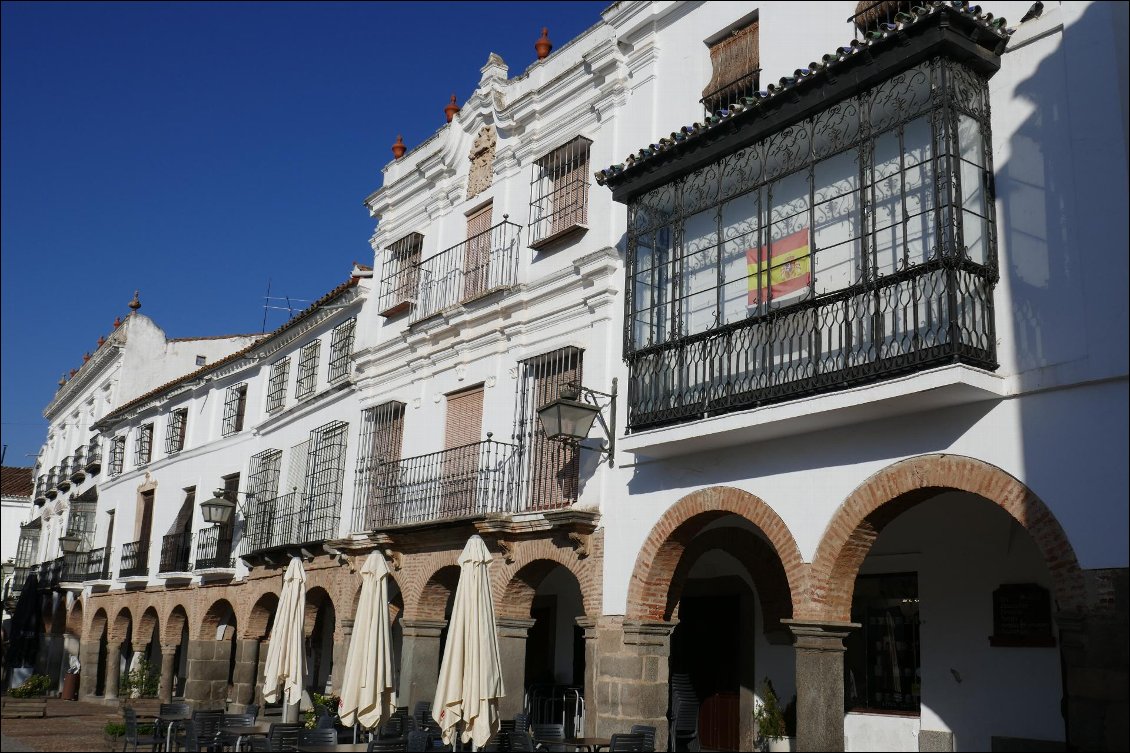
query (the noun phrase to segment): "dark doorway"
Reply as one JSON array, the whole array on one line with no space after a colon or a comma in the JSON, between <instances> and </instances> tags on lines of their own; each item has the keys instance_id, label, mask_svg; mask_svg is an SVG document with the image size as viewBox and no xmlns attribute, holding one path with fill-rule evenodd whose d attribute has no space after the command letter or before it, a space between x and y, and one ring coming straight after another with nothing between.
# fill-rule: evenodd
<instances>
[{"instance_id":1,"label":"dark doorway","mask_svg":"<svg viewBox=\"0 0 1130 753\"><path fill-rule=\"evenodd\" d=\"M740 631L741 619L739 597L735 595L684 597L679 604L679 622L672 636L671 675L687 677L700 704L699 717L699 739L702 749L737 750L739 746Z\"/></svg>"}]
</instances>

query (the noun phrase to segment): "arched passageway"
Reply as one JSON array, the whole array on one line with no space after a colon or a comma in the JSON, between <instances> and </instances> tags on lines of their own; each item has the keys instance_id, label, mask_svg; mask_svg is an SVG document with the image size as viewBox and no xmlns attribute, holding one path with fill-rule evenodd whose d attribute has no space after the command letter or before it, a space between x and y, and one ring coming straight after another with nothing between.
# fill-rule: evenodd
<instances>
[{"instance_id":1,"label":"arched passageway","mask_svg":"<svg viewBox=\"0 0 1130 753\"><path fill-rule=\"evenodd\" d=\"M236 703L245 705L250 703L263 704L263 690L262 685L264 670L271 632L278 607L278 595L273 592L266 592L259 597L252 607L244 635L244 639L240 645L240 660L237 666L250 664L254 667L248 688L241 682L236 683L234 699Z\"/></svg>"},{"instance_id":2,"label":"arched passageway","mask_svg":"<svg viewBox=\"0 0 1130 753\"><path fill-rule=\"evenodd\" d=\"M80 697L103 696L105 691L104 683L107 654L107 633L108 619L105 609L97 608L92 616L90 624L84 634L80 649Z\"/></svg>"},{"instance_id":3,"label":"arched passageway","mask_svg":"<svg viewBox=\"0 0 1130 753\"><path fill-rule=\"evenodd\" d=\"M188 649L190 641L189 625L187 611L183 605L177 604L170 612L165 621L161 642L161 677L159 695L163 701L169 702L174 698L184 698L188 676Z\"/></svg>"},{"instance_id":4,"label":"arched passageway","mask_svg":"<svg viewBox=\"0 0 1130 753\"><path fill-rule=\"evenodd\" d=\"M230 697L234 682L237 621L234 609L226 599L218 599L205 611L196 639L190 642L188 666L188 679L185 694L187 700L201 703L222 704Z\"/></svg>"},{"instance_id":5,"label":"arched passageway","mask_svg":"<svg viewBox=\"0 0 1130 753\"><path fill-rule=\"evenodd\" d=\"M531 723L564 723L567 736L582 736L584 732L584 710L586 679L586 656L583 628L576 622L586 614L581 588L576 576L570 569L554 560L538 559L521 566L505 585L496 615L504 680L507 693L500 706L500 714L506 719L523 710L529 714Z\"/></svg>"},{"instance_id":6,"label":"arched passageway","mask_svg":"<svg viewBox=\"0 0 1130 753\"><path fill-rule=\"evenodd\" d=\"M439 567L427 579L414 599L405 599L405 612L400 620L402 645L400 663L401 668L398 701L414 709L417 703L423 701L431 703L434 697L442 655L447 633L447 622L450 616L460 572L459 567L453 564Z\"/></svg>"},{"instance_id":7,"label":"arched passageway","mask_svg":"<svg viewBox=\"0 0 1130 753\"><path fill-rule=\"evenodd\" d=\"M333 676L334 668L334 640L337 623L336 611L332 599L323 587L313 587L306 594L304 622L304 634L307 665L307 691L321 694L333 692L335 684Z\"/></svg>"}]
</instances>

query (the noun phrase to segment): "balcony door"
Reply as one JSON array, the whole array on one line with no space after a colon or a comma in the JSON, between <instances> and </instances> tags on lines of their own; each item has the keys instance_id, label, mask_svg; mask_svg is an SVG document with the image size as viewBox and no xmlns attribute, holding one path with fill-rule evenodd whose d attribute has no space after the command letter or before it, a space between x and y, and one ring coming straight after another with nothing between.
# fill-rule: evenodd
<instances>
[{"instance_id":1,"label":"balcony door","mask_svg":"<svg viewBox=\"0 0 1130 753\"><path fill-rule=\"evenodd\" d=\"M476 506L476 494L480 447L479 443L482 435L483 387L479 386L447 395L445 446L441 468L442 501L441 517L453 517L474 514Z\"/></svg>"},{"instance_id":2,"label":"balcony door","mask_svg":"<svg viewBox=\"0 0 1130 753\"><path fill-rule=\"evenodd\" d=\"M467 239L464 262L464 287L463 300L470 300L489 290L489 273L491 249L491 236L490 232L493 204L487 205L467 215Z\"/></svg>"},{"instance_id":3,"label":"balcony door","mask_svg":"<svg viewBox=\"0 0 1130 753\"><path fill-rule=\"evenodd\" d=\"M142 543L146 548L150 540L151 534L154 500L155 491L149 490L140 493L138 498L134 540Z\"/></svg>"}]
</instances>

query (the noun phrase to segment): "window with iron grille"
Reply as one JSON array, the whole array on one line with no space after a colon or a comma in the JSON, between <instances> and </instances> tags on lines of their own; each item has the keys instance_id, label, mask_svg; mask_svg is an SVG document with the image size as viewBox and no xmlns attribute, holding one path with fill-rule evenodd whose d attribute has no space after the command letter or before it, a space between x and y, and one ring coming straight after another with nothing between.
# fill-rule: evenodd
<instances>
[{"instance_id":1,"label":"window with iron grille","mask_svg":"<svg viewBox=\"0 0 1130 753\"><path fill-rule=\"evenodd\" d=\"M96 508L96 503L72 501L70 505L67 529L67 536L80 536L80 544L79 551L84 552L88 551L92 548L95 530Z\"/></svg>"},{"instance_id":2,"label":"window with iron grille","mask_svg":"<svg viewBox=\"0 0 1130 753\"><path fill-rule=\"evenodd\" d=\"M328 380L331 384L343 378L348 374L350 358L352 354L356 323L356 318L352 318L341 323L333 329L331 341Z\"/></svg>"},{"instance_id":3,"label":"window with iron grille","mask_svg":"<svg viewBox=\"0 0 1130 753\"><path fill-rule=\"evenodd\" d=\"M283 451L271 448L251 456L248 475L247 502L249 513L244 536L244 552L254 552L271 546L277 532L288 530L290 509L279 509L278 488L281 471ZM280 541L277 543L293 543Z\"/></svg>"},{"instance_id":4,"label":"window with iron grille","mask_svg":"<svg viewBox=\"0 0 1130 753\"><path fill-rule=\"evenodd\" d=\"M360 431L360 441L355 480L354 531L372 530L380 525L385 519L382 515L382 502L395 491L393 480L390 476L394 471L393 463L401 458L405 404L393 401L363 410Z\"/></svg>"},{"instance_id":5,"label":"window with iron grille","mask_svg":"<svg viewBox=\"0 0 1130 753\"><path fill-rule=\"evenodd\" d=\"M125 436L117 436L112 439L110 447L109 468L109 475L113 476L120 475L123 471L125 446L126 440Z\"/></svg>"},{"instance_id":6,"label":"window with iron grille","mask_svg":"<svg viewBox=\"0 0 1130 753\"><path fill-rule=\"evenodd\" d=\"M516 438L526 449L526 509L553 509L567 506L576 501L579 490L579 447L573 444L551 440L546 437L537 414L537 409L558 398L563 385L581 385L583 350L569 346L520 362L520 377L517 387L517 417Z\"/></svg>"},{"instance_id":7,"label":"window with iron grille","mask_svg":"<svg viewBox=\"0 0 1130 753\"><path fill-rule=\"evenodd\" d=\"M570 230L587 226L589 159L591 140L578 136L539 159L535 163L531 187L530 234L530 247L535 249L558 238Z\"/></svg>"},{"instance_id":8,"label":"window with iron grille","mask_svg":"<svg viewBox=\"0 0 1130 753\"><path fill-rule=\"evenodd\" d=\"M151 459L153 432L154 425L151 423L139 427L135 442L135 464L139 467L149 463Z\"/></svg>"},{"instance_id":9,"label":"window with iron grille","mask_svg":"<svg viewBox=\"0 0 1130 753\"><path fill-rule=\"evenodd\" d=\"M225 399L222 434L226 437L243 430L247 393L247 383L242 383L228 387Z\"/></svg>"},{"instance_id":10,"label":"window with iron grille","mask_svg":"<svg viewBox=\"0 0 1130 753\"><path fill-rule=\"evenodd\" d=\"M15 563L15 567L29 567L35 562L40 536L40 529L37 523L37 527L26 526L21 526L20 535L18 542Z\"/></svg>"},{"instance_id":11,"label":"window with iron grille","mask_svg":"<svg viewBox=\"0 0 1130 753\"><path fill-rule=\"evenodd\" d=\"M419 273L419 266L424 236L414 232L398 240L386 249L378 308L381 316L391 317L404 312L416 299L418 291Z\"/></svg>"},{"instance_id":12,"label":"window with iron grille","mask_svg":"<svg viewBox=\"0 0 1130 753\"><path fill-rule=\"evenodd\" d=\"M313 394L316 384L317 368L320 351L320 340L316 340L302 347L300 352L295 397L301 399Z\"/></svg>"},{"instance_id":13,"label":"window with iron grille","mask_svg":"<svg viewBox=\"0 0 1130 753\"><path fill-rule=\"evenodd\" d=\"M335 537L337 533L344 481L348 423L339 421L327 424L312 431L310 435L310 453L303 493L302 513L300 523L300 542L317 541Z\"/></svg>"},{"instance_id":14,"label":"window with iron grille","mask_svg":"<svg viewBox=\"0 0 1130 753\"><path fill-rule=\"evenodd\" d=\"M186 407L172 411L169 415L166 430L166 454L173 454L179 452L184 448L185 442L188 411Z\"/></svg>"},{"instance_id":15,"label":"window with iron grille","mask_svg":"<svg viewBox=\"0 0 1130 753\"><path fill-rule=\"evenodd\" d=\"M708 42L713 76L704 88L701 101L707 114L712 114L737 102L743 97L752 96L759 86L759 25L756 19L751 22L739 23L738 28L732 28Z\"/></svg>"},{"instance_id":16,"label":"window with iron grille","mask_svg":"<svg viewBox=\"0 0 1130 753\"><path fill-rule=\"evenodd\" d=\"M272 365L268 385L266 412L272 413L282 408L285 404L285 393L289 375L290 357L278 360Z\"/></svg>"}]
</instances>

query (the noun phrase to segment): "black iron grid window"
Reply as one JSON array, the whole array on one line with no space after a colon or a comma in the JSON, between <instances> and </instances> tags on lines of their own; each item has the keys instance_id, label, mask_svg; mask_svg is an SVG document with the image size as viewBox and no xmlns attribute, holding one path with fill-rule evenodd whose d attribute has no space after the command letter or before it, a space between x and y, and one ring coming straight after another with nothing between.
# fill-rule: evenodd
<instances>
[{"instance_id":1,"label":"black iron grid window","mask_svg":"<svg viewBox=\"0 0 1130 753\"><path fill-rule=\"evenodd\" d=\"M30 567L35 560L37 555L41 529L37 527L34 528L21 526L20 535L18 540L15 561L16 567Z\"/></svg>"},{"instance_id":2,"label":"black iron grid window","mask_svg":"<svg viewBox=\"0 0 1130 753\"><path fill-rule=\"evenodd\" d=\"M272 363L266 399L266 413L272 413L284 407L286 390L290 366L290 358L287 357Z\"/></svg>"},{"instance_id":3,"label":"black iron grid window","mask_svg":"<svg viewBox=\"0 0 1130 753\"><path fill-rule=\"evenodd\" d=\"M992 292L997 279L987 80L956 62L934 58L712 164L634 198L629 207L625 353L629 366L629 426L632 430L734 410L958 361L986 368L996 368Z\"/></svg>"},{"instance_id":4,"label":"black iron grid window","mask_svg":"<svg viewBox=\"0 0 1130 753\"><path fill-rule=\"evenodd\" d=\"M520 227L504 217L502 222L420 262L417 302L412 311L412 322L419 321L450 308L516 284L519 259Z\"/></svg>"},{"instance_id":5,"label":"black iron grid window","mask_svg":"<svg viewBox=\"0 0 1130 753\"><path fill-rule=\"evenodd\" d=\"M136 577L148 575L149 542L147 540L130 542L123 545L119 573L119 577Z\"/></svg>"},{"instance_id":6,"label":"black iron grid window","mask_svg":"<svg viewBox=\"0 0 1130 753\"><path fill-rule=\"evenodd\" d=\"M416 300L419 280L419 264L423 245L424 235L413 232L393 243L385 252L378 310L382 316L391 317L404 312Z\"/></svg>"},{"instance_id":7,"label":"black iron grid window","mask_svg":"<svg viewBox=\"0 0 1130 753\"><path fill-rule=\"evenodd\" d=\"M184 449L185 444L188 412L187 408L182 408L173 411L169 414L166 429L166 454L174 454Z\"/></svg>"},{"instance_id":8,"label":"black iron grid window","mask_svg":"<svg viewBox=\"0 0 1130 753\"><path fill-rule=\"evenodd\" d=\"M535 249L556 239L575 228L587 227L588 220L590 139L579 136L537 160L534 165L531 186L530 219L530 247Z\"/></svg>"},{"instance_id":9,"label":"black iron grid window","mask_svg":"<svg viewBox=\"0 0 1130 753\"><path fill-rule=\"evenodd\" d=\"M575 347L567 347L519 362L520 375L517 385L515 439L524 449L525 510L543 510L567 507L577 500L579 489L579 447L575 444L550 440L546 437L537 414L538 408L558 398L562 387L569 385L579 386L582 382L583 351Z\"/></svg>"},{"instance_id":10,"label":"black iron grid window","mask_svg":"<svg viewBox=\"0 0 1130 753\"><path fill-rule=\"evenodd\" d=\"M222 427L222 434L225 438L243 430L247 399L247 383L241 383L227 387L225 396L224 411Z\"/></svg>"},{"instance_id":11,"label":"black iron grid window","mask_svg":"<svg viewBox=\"0 0 1130 753\"><path fill-rule=\"evenodd\" d=\"M333 383L347 376L349 369L349 363L352 355L356 326L355 316L339 324L332 331L328 369L328 383Z\"/></svg>"},{"instance_id":12,"label":"black iron grid window","mask_svg":"<svg viewBox=\"0 0 1130 753\"><path fill-rule=\"evenodd\" d=\"M194 568L199 570L219 568L224 569L234 567L234 559L232 555L234 526L230 524L223 524L201 529L197 535L197 548Z\"/></svg>"},{"instance_id":13,"label":"black iron grid window","mask_svg":"<svg viewBox=\"0 0 1130 753\"><path fill-rule=\"evenodd\" d=\"M354 491L354 509L353 530L358 532L372 530L380 527L393 517L387 507L389 490L393 488L395 464L401 457L404 423L405 403L394 401L366 409L362 413Z\"/></svg>"},{"instance_id":14,"label":"black iron grid window","mask_svg":"<svg viewBox=\"0 0 1130 753\"><path fill-rule=\"evenodd\" d=\"M190 530L176 532L163 536L158 571L160 573L181 573L186 572L190 569L191 557L191 549L193 534Z\"/></svg>"},{"instance_id":15,"label":"black iron grid window","mask_svg":"<svg viewBox=\"0 0 1130 753\"><path fill-rule=\"evenodd\" d=\"M294 544L324 540L336 537L342 502L348 434L348 422L337 421L326 424L311 431L309 456Z\"/></svg>"},{"instance_id":16,"label":"black iron grid window","mask_svg":"<svg viewBox=\"0 0 1130 753\"><path fill-rule=\"evenodd\" d=\"M115 476L119 475L123 472L126 440L125 436L116 436L111 440L109 456L109 467L108 471L110 476Z\"/></svg>"},{"instance_id":17,"label":"black iron grid window","mask_svg":"<svg viewBox=\"0 0 1130 753\"><path fill-rule=\"evenodd\" d=\"M302 347L300 352L295 395L296 399L302 399L314 393L316 385L317 369L320 351L320 340L316 340Z\"/></svg>"},{"instance_id":18,"label":"black iron grid window","mask_svg":"<svg viewBox=\"0 0 1130 753\"><path fill-rule=\"evenodd\" d=\"M86 567L85 580L105 580L109 578L109 571L111 550L107 548L103 547L101 548L93 549L86 554L85 559Z\"/></svg>"},{"instance_id":19,"label":"black iron grid window","mask_svg":"<svg viewBox=\"0 0 1130 753\"><path fill-rule=\"evenodd\" d=\"M281 472L283 452L277 449L267 449L251 457L248 475L248 502L249 516L247 520L243 540L243 550L246 554L272 547L276 532L282 530L282 526L278 525L279 506L278 497L278 489ZM291 542L279 541L277 546Z\"/></svg>"},{"instance_id":20,"label":"black iron grid window","mask_svg":"<svg viewBox=\"0 0 1130 753\"><path fill-rule=\"evenodd\" d=\"M149 463L152 457L153 434L154 424L148 423L139 427L135 438L135 450L134 457L136 466L139 467Z\"/></svg>"}]
</instances>

